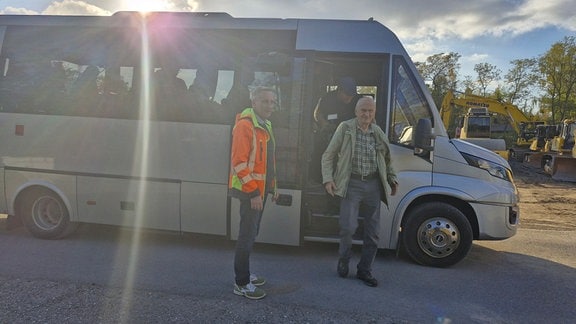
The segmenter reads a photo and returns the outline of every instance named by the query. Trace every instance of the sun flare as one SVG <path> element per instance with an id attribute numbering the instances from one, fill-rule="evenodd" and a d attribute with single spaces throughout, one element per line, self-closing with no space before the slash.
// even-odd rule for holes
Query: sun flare
<path id="1" fill-rule="evenodd" d="M 146 12 L 159 11 L 165 11 L 170 10 L 171 6 L 170 2 L 166 0 L 124 0 L 122 5 L 123 9 L 121 10 L 132 11 Z"/>

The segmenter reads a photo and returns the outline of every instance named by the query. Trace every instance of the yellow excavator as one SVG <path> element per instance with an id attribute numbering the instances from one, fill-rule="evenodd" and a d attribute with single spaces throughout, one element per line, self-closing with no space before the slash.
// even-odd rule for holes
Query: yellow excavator
<path id="1" fill-rule="evenodd" d="M 535 121 L 525 115 L 517 106 L 494 99 L 470 94 L 464 94 L 456 96 L 453 91 L 448 91 L 443 100 L 440 112 L 441 117 L 447 129 L 451 130 L 451 126 L 455 124 L 452 120 L 456 105 L 467 109 L 463 119 L 462 128 L 456 128 L 455 136 L 478 145 L 494 151 L 505 158 L 515 157 L 520 160 L 524 160 L 524 154 L 528 152 L 530 146 L 536 138 L 536 126 L 545 124 L 541 121 Z M 499 114 L 505 116 L 517 135 L 516 142 L 512 147 L 508 147 L 503 139 L 495 139 L 491 138 L 491 118 L 492 114 Z M 481 130 L 483 131 L 470 133 L 470 130 Z"/>

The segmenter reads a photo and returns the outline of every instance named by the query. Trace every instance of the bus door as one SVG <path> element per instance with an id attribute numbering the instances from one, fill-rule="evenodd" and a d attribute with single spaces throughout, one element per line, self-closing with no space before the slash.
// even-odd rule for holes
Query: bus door
<path id="1" fill-rule="evenodd" d="M 370 96 L 385 103 L 382 78 L 383 64 L 381 59 L 376 59 L 369 57 L 331 57 L 318 58 L 311 64 L 313 73 L 309 73 L 308 87 L 316 91 L 312 94 L 310 114 L 309 118 L 313 120 L 313 125 L 310 136 L 310 141 L 308 172 L 304 185 L 302 210 L 303 234 L 305 240 L 332 240 L 338 237 L 339 227 L 338 222 L 339 216 L 340 198 L 327 195 L 322 182 L 321 167 L 321 157 L 337 126 L 340 121 L 324 128 L 314 120 L 313 113 L 320 99 L 325 98 L 337 90 L 338 80 L 344 77 L 352 77 L 356 82 L 357 94 L 346 107 L 350 112 L 350 115 L 344 119 L 353 118 L 355 104 L 360 96 Z M 360 218 L 358 229 L 354 238 L 361 239 L 362 235 L 362 222 Z"/>

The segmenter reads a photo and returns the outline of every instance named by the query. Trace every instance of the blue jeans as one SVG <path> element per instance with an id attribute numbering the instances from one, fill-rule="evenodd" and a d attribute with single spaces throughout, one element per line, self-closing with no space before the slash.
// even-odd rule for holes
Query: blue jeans
<path id="1" fill-rule="evenodd" d="M 342 198 L 340 206 L 340 216 L 339 220 L 340 230 L 340 234 L 339 257 L 345 260 L 349 260 L 352 254 L 352 237 L 358 226 L 358 218 L 362 217 L 364 221 L 364 233 L 361 257 L 360 261 L 357 266 L 357 272 L 362 273 L 371 272 L 371 268 L 378 249 L 380 218 L 380 179 L 374 179 L 363 181 L 356 179 L 350 179 L 345 197 Z"/>
<path id="2" fill-rule="evenodd" d="M 237 285 L 247 285 L 250 281 L 250 264 L 249 259 L 254 243 L 256 237 L 259 231 L 260 223 L 262 215 L 262 211 L 258 211 L 251 208 L 250 199 L 240 199 L 240 221 L 238 238 L 236 244 L 234 263 L 235 281 Z M 264 204 L 265 206 L 266 197 L 264 199 Z"/>

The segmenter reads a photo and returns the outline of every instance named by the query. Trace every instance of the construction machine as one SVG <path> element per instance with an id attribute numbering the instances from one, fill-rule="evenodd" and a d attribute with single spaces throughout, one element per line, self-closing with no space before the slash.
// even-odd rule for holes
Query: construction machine
<path id="1" fill-rule="evenodd" d="M 505 158 L 514 157 L 520 160 L 524 160 L 524 154 L 528 152 L 530 146 L 536 137 L 536 127 L 545 123 L 541 121 L 535 121 L 525 115 L 517 106 L 494 99 L 470 94 L 463 94 L 456 97 L 452 91 L 448 91 L 443 100 L 440 112 L 441 117 L 447 129 L 450 130 L 451 126 L 455 124 L 452 120 L 454 117 L 455 106 L 465 107 L 468 111 L 464 116 L 462 126 L 458 135 L 458 127 L 455 133 L 456 136 L 492 150 Z M 506 145 L 505 139 L 491 139 L 491 119 L 492 114 L 498 114 L 505 117 L 516 133 L 515 145 Z M 488 130 L 488 133 L 472 134 L 461 131 L 470 128 L 470 123 L 483 123 L 483 130 Z M 479 136 L 482 140 L 478 140 Z"/>
<path id="2" fill-rule="evenodd" d="M 576 182 L 576 150 L 575 146 L 576 126 L 576 122 L 573 120 L 564 120 L 560 127 L 558 134 L 550 140 L 550 152 L 552 153 L 548 159 L 543 163 L 544 171 L 550 175 L 554 179 L 564 181 Z"/>
<path id="3" fill-rule="evenodd" d="M 541 124 L 543 125 L 536 125 L 535 136 L 530 146 L 530 151 L 535 152 L 546 152 L 550 151 L 550 143 L 553 138 L 558 135 L 558 131 L 559 125 L 547 125 Z"/>
<path id="4" fill-rule="evenodd" d="M 506 144 L 504 139 L 497 139 L 491 138 L 492 131 L 491 130 L 491 115 L 485 107 L 475 107 L 467 109 L 469 110 L 463 117 L 463 121 L 458 133 L 459 138 L 493 151 L 506 159 L 510 158 L 506 149 Z"/>
<path id="5" fill-rule="evenodd" d="M 574 140 L 576 135 L 576 122 L 568 119 L 557 125 L 551 125 L 548 127 L 541 128 L 538 137 L 539 143 L 535 145 L 531 146 L 531 148 L 539 151 L 526 155 L 524 163 L 534 167 L 538 167 L 542 169 L 554 179 L 562 181 L 576 182 L 576 148 L 574 144 Z"/>

